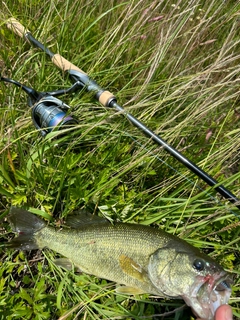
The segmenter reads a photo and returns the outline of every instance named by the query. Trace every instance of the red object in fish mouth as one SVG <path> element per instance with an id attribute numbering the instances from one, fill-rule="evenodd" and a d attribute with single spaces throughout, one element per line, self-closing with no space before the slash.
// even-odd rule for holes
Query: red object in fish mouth
<path id="1" fill-rule="evenodd" d="M 227 304 L 231 294 L 231 290 L 232 276 L 224 271 L 214 274 L 213 275 L 209 274 L 203 277 L 199 275 L 196 280 L 192 286 L 193 289 L 190 296 L 183 298 L 187 304 L 191 307 L 193 311 L 196 316 L 202 319 L 210 320 L 214 319 L 214 315 L 217 309 L 220 305 Z"/>

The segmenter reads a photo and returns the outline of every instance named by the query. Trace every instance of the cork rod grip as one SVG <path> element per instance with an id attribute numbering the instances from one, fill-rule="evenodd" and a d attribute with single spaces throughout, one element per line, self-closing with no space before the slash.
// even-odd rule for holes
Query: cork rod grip
<path id="1" fill-rule="evenodd" d="M 59 68 L 64 71 L 75 70 L 87 75 L 86 73 L 76 66 L 67 60 L 59 54 L 55 54 L 52 58 L 52 62 Z M 101 104 L 105 106 L 107 106 L 109 101 L 115 98 L 112 93 L 109 93 L 111 92 L 105 90 L 105 91 L 102 92 L 98 99 Z"/>
<path id="2" fill-rule="evenodd" d="M 55 54 L 52 58 L 52 62 L 59 68 L 64 71 L 73 70 L 79 71 L 80 72 L 84 74 L 86 74 L 85 72 L 70 62 L 59 54 Z"/>
<path id="3" fill-rule="evenodd" d="M 23 37 L 30 31 L 26 29 L 19 21 L 14 18 L 9 18 L 7 21 L 7 27 L 11 30 L 16 34 L 21 37 Z"/>
<path id="4" fill-rule="evenodd" d="M 106 107 L 108 107 L 109 101 L 114 100 L 116 99 L 114 95 L 110 92 L 105 90 L 100 96 L 98 100 L 99 100 L 100 103 Z"/>

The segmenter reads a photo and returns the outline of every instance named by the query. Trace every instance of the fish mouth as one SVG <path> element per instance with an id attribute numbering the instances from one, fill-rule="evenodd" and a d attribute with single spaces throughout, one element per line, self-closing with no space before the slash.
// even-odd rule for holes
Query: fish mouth
<path id="1" fill-rule="evenodd" d="M 213 288 L 210 294 L 210 307 L 213 314 L 214 315 L 218 307 L 223 304 L 227 304 L 229 300 L 231 293 L 231 289 L 230 284 L 231 284 L 229 280 L 225 278 L 221 279 L 219 279 Z"/>
<path id="2" fill-rule="evenodd" d="M 214 315 L 217 309 L 220 305 L 227 304 L 229 300 L 231 293 L 231 289 L 232 279 L 231 275 L 225 272 L 222 272 L 217 275 L 207 276 L 203 278 L 199 278 L 195 283 L 195 286 L 190 296 L 186 299 L 184 298 L 185 302 L 190 306 L 191 306 L 195 315 L 203 319 L 210 320 L 214 319 Z"/>

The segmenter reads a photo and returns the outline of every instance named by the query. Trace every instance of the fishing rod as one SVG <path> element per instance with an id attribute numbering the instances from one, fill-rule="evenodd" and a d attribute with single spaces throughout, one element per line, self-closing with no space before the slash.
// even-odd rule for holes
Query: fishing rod
<path id="1" fill-rule="evenodd" d="M 10 18 L 7 23 L 7 27 L 16 33 L 16 34 L 25 39 L 36 47 L 40 49 L 48 55 L 53 63 L 61 70 L 68 73 L 73 83 L 77 83 L 77 89 L 84 89 L 94 94 L 96 100 L 98 100 L 103 106 L 119 111 L 135 126 L 139 129 L 147 136 L 157 144 L 165 149 L 170 154 L 192 172 L 213 188 L 226 199 L 235 205 L 240 210 L 240 200 L 232 193 L 203 170 L 170 145 L 164 140 L 131 114 L 125 110 L 122 106 L 118 104 L 115 96 L 110 92 L 101 87 L 82 70 L 60 55 L 51 51 L 43 44 L 33 37 L 30 31 L 25 28 L 21 23 L 14 18 Z"/>

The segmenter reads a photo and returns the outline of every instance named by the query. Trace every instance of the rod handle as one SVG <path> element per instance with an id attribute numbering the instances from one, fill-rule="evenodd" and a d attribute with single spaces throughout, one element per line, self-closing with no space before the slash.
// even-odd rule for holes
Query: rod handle
<path id="1" fill-rule="evenodd" d="M 79 71 L 80 72 L 84 74 L 86 74 L 85 72 L 78 67 L 73 64 L 69 61 L 59 54 L 54 54 L 54 55 L 51 59 L 54 64 L 59 68 L 64 71 L 73 70 Z"/>
<path id="2" fill-rule="evenodd" d="M 20 37 L 25 37 L 29 42 L 34 44 L 41 49 L 46 52 L 46 48 L 31 35 L 30 31 L 23 26 L 18 20 L 12 17 L 7 20 L 7 27 Z M 57 67 L 65 72 L 67 71 L 74 70 L 79 72 L 85 75 L 87 75 L 84 71 L 79 68 L 59 54 L 55 54 L 51 53 L 50 55 L 53 65 L 54 63 Z M 98 97 L 99 102 L 103 105 L 107 107 L 109 104 L 109 102 L 116 99 L 112 93 L 104 89 Z"/>
<path id="3" fill-rule="evenodd" d="M 109 102 L 113 100 L 116 100 L 115 96 L 110 92 L 106 90 L 102 92 L 98 99 L 100 103 L 106 107 L 109 107 Z"/>
<path id="4" fill-rule="evenodd" d="M 66 59 L 59 54 L 56 54 L 51 58 L 53 63 L 59 68 L 64 71 L 76 70 L 77 71 L 83 74 L 87 75 L 85 72 L 78 67 L 76 66 Z M 110 101 L 115 98 L 112 93 L 106 90 L 104 90 L 100 95 L 98 98 L 99 101 L 102 105 L 107 106 L 108 106 L 109 101 Z"/>
<path id="5" fill-rule="evenodd" d="M 7 27 L 14 32 L 14 33 L 23 38 L 29 31 L 29 30 L 24 27 L 18 20 L 12 17 L 7 20 Z"/>

